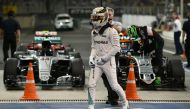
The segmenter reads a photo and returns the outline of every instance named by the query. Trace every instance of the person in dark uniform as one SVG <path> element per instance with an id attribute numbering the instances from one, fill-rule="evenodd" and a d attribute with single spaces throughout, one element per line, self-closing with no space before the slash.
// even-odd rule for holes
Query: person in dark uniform
<path id="1" fill-rule="evenodd" d="M 3 47 L 4 61 L 4 63 L 9 56 L 8 53 L 10 47 L 11 49 L 11 57 L 15 56 L 14 55 L 14 53 L 16 50 L 17 45 L 20 41 L 20 37 L 21 31 L 20 33 L 21 28 L 19 23 L 14 19 L 14 13 L 15 12 L 12 11 L 8 12 L 8 18 L 3 21 L 2 22 L 1 26 L 0 27 L 0 34 L 3 36 L 1 36 L 3 39 Z"/>
<path id="2" fill-rule="evenodd" d="M 185 52 L 187 60 L 187 64 L 186 67 L 189 68 L 190 68 L 190 11 L 188 14 L 188 21 L 184 22 L 182 29 L 183 30 L 182 37 L 182 43 L 185 44 Z M 186 35 L 186 39 L 185 41 L 185 37 Z"/>
<path id="3" fill-rule="evenodd" d="M 139 38 L 141 39 L 141 46 L 143 46 L 139 49 L 145 53 L 143 54 L 148 54 L 152 52 L 153 51 L 155 51 L 155 55 L 153 65 L 159 69 L 160 71 L 161 69 L 163 64 L 162 61 L 163 53 L 164 41 L 162 37 L 155 31 L 151 27 L 145 26 L 139 26 L 133 25 L 131 26 L 127 29 L 127 32 L 130 37 Z M 156 75 L 160 75 L 161 73 L 161 71 L 156 72 L 159 73 Z"/>
<path id="4" fill-rule="evenodd" d="M 183 53 L 183 49 L 181 43 L 180 43 L 181 29 L 181 22 L 177 13 L 175 11 L 174 13 L 173 11 L 172 16 L 174 20 L 173 26 L 174 36 L 174 42 L 176 50 L 176 53 L 173 55 L 181 55 Z"/>

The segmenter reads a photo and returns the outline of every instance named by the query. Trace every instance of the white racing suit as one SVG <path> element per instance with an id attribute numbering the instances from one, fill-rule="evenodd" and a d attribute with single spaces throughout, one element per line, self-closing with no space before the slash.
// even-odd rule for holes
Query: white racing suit
<path id="1" fill-rule="evenodd" d="M 90 105 L 94 105 L 95 99 L 95 90 L 97 81 L 99 80 L 103 72 L 106 76 L 112 89 L 118 94 L 121 99 L 123 104 L 124 104 L 127 102 L 125 94 L 123 90 L 117 81 L 116 70 L 115 58 L 115 54 L 120 51 L 120 47 L 119 36 L 117 32 L 114 28 L 108 27 L 103 33 L 102 35 L 101 35 L 94 31 L 96 30 L 92 30 L 91 36 L 92 42 L 91 49 L 92 47 L 90 58 L 94 58 L 95 62 L 95 68 L 91 68 L 91 70 L 89 78 L 88 93 L 88 104 Z M 100 59 L 101 57 L 104 63 L 105 64 L 101 64 L 101 65 L 96 62 L 97 59 Z"/>

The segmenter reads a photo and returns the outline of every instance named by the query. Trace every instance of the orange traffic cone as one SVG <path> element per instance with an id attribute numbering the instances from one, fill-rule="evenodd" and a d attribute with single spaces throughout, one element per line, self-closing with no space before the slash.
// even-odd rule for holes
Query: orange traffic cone
<path id="1" fill-rule="evenodd" d="M 139 100 L 142 98 L 138 97 L 136 89 L 136 83 L 135 79 L 134 68 L 133 64 L 130 64 L 130 68 L 129 72 L 128 77 L 126 88 L 126 98 L 129 100 Z"/>
<path id="2" fill-rule="evenodd" d="M 24 94 L 22 97 L 22 98 L 19 99 L 23 100 L 39 100 L 39 98 L 36 93 L 36 88 L 34 79 L 34 75 L 33 70 L 32 63 L 29 63 L 28 72 L 27 74 L 25 87 Z"/>

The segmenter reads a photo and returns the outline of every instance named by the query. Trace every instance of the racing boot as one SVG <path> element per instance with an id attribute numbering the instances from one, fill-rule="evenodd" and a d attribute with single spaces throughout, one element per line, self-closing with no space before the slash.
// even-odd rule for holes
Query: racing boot
<path id="1" fill-rule="evenodd" d="M 110 104 L 111 106 L 115 106 L 119 104 L 118 101 L 112 101 L 108 100 L 107 99 L 106 104 Z"/>
<path id="2" fill-rule="evenodd" d="M 94 109 L 94 105 L 90 105 L 89 104 L 88 109 Z"/>
<path id="3" fill-rule="evenodd" d="M 122 106 L 122 108 L 120 109 L 129 109 L 129 104 L 127 100 Z"/>
<path id="4" fill-rule="evenodd" d="M 111 100 L 110 103 L 113 107 L 114 106 L 118 105 L 118 101 L 116 100 Z"/>

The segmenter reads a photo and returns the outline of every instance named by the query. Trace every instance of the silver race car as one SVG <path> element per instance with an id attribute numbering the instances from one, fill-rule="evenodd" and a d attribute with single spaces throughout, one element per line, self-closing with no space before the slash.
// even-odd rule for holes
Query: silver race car
<path id="1" fill-rule="evenodd" d="M 35 34 L 33 43 L 27 44 L 22 44 L 18 47 L 16 52 L 15 53 L 15 58 L 8 58 L 5 64 L 4 70 L 4 74 L 3 79 L 6 89 L 13 89 L 22 88 L 24 85 L 26 81 L 26 77 L 29 63 L 32 63 L 33 67 L 35 83 L 45 89 L 47 88 L 51 88 L 55 86 L 66 86 L 68 85 L 74 87 L 83 87 L 85 83 L 85 70 L 83 62 L 81 58 L 80 53 L 76 52 L 70 45 L 62 43 L 61 37 L 57 36 L 57 32 L 51 31 L 37 31 Z"/>
<path id="2" fill-rule="evenodd" d="M 172 87 L 179 88 L 184 88 L 185 86 L 184 81 L 185 83 L 185 74 L 184 69 L 182 65 L 182 63 L 180 59 L 170 59 L 170 60 L 166 57 L 162 57 L 163 65 L 160 67 L 156 66 L 155 63 L 155 56 L 153 52 L 145 55 L 143 52 L 139 52 L 138 50 L 140 45 L 139 45 L 138 41 L 140 41 L 140 39 L 129 39 L 129 37 L 125 37 L 120 40 L 122 50 L 121 51 L 116 57 L 117 63 L 117 67 L 118 81 L 123 88 L 125 89 L 129 70 L 129 66 L 132 62 L 134 65 L 134 69 L 136 80 L 136 85 L 140 87 L 147 88 L 174 88 Z"/>

